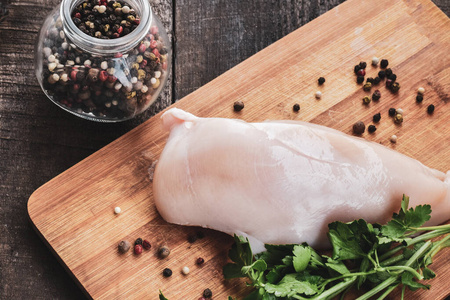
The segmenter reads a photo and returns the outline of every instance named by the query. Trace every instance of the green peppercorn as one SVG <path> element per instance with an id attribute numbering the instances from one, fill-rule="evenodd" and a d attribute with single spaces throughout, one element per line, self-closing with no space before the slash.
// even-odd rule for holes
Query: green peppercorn
<path id="1" fill-rule="evenodd" d="M 393 93 L 397 93 L 398 92 L 400 88 L 400 84 L 397 82 L 393 82 L 390 88 L 390 89 Z"/>
<path id="2" fill-rule="evenodd" d="M 403 115 L 398 113 L 397 113 L 394 118 L 394 122 L 397 124 L 401 124 L 403 121 Z"/>
<path id="3" fill-rule="evenodd" d="M 364 98 L 363 96 L 363 103 L 367 105 L 368 104 L 371 102 L 371 98 L 369 96 L 365 96 Z"/>
<path id="4" fill-rule="evenodd" d="M 365 124 L 361 121 L 356 122 L 353 126 L 353 132 L 358 135 L 362 135 L 360 134 L 364 133 L 365 129 Z"/>
<path id="5" fill-rule="evenodd" d="M 368 82 L 364 84 L 363 89 L 365 91 L 370 91 L 372 87 L 372 83 Z"/>

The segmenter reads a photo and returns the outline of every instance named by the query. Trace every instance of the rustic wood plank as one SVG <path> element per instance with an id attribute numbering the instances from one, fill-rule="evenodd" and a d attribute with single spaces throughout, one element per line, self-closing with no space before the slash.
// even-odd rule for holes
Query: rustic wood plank
<path id="1" fill-rule="evenodd" d="M 397 145 L 387 145 L 442 171 L 447 171 L 450 161 L 450 127 L 444 126 L 450 118 L 448 98 L 450 56 L 446 55 L 450 39 L 447 33 L 450 26 L 450 20 L 428 0 L 396 1 L 382 0 L 378 6 L 356 0 L 349 0 L 338 8 L 295 31 L 184 98 L 174 105 L 200 116 L 232 117 L 252 121 L 261 121 L 267 119 L 298 119 L 326 125 L 348 133 L 356 118 L 368 121 L 379 109 L 383 114 L 383 124 L 375 135 L 365 134 L 366 139 L 386 143 L 393 131 L 400 137 Z M 41 187 L 29 199 L 29 213 L 35 225 L 93 298 L 108 299 L 123 296 L 132 298 L 156 295 L 158 289 L 162 289 L 170 299 L 184 299 L 199 295 L 206 285 L 212 288 L 218 300 L 230 295 L 242 297 L 246 291 L 238 288 L 239 281 L 224 282 L 219 271 L 232 238 L 218 232 L 208 231 L 206 238 L 191 246 L 186 239 L 193 228 L 170 225 L 161 220 L 152 202 L 152 190 L 147 171 L 163 148 L 167 134 L 160 130 L 158 118 L 152 118 Z M 374 54 L 389 58 L 403 88 L 394 96 L 381 86 L 383 100 L 364 107 L 360 100 L 364 94 L 356 83 L 352 69 L 356 61 L 369 60 Z M 118 241 L 124 238 L 132 240 L 139 236 L 149 237 L 154 245 L 166 243 L 174 250 L 168 260 L 157 260 L 155 249 L 138 257 L 130 253 L 119 257 L 115 248 Z M 433 281 L 434 288 L 430 291 L 415 293 L 414 299 L 441 299 L 448 295 L 446 276 L 450 271 L 446 259 L 435 262 L 433 267 L 440 276 Z M 426 104 L 435 103 L 436 110 L 433 116 L 427 116 L 423 106 L 415 104 L 414 97 L 419 85 L 426 85 Z M 405 110 L 405 121 L 400 127 L 387 118 L 387 107 L 400 106 Z M 314 99 L 314 92 L 318 89 L 316 79 L 323 73 L 328 81 L 321 89 L 324 94 L 321 100 Z M 246 108 L 239 113 L 232 112 L 232 104 L 236 99 L 246 102 Z M 201 269 L 194 265 L 195 258 L 201 255 L 207 258 L 208 263 Z M 184 263 L 193 269 L 189 277 L 183 277 L 178 271 Z M 163 267 L 170 267 L 176 272 L 167 280 L 160 275 Z M 292 105 L 299 101 L 303 107 L 299 114 L 292 113 Z M 112 211 L 117 204 L 123 208 L 123 213 L 116 217 Z M 378 70 L 369 66 L 367 72 L 374 73 Z M 338 27 L 340 31 L 339 36 L 332 30 Z"/>
<path id="2" fill-rule="evenodd" d="M 34 190 L 50 179 L 143 122 L 160 110 L 172 103 L 172 85 L 170 79 L 162 94 L 152 108 L 135 119 L 118 124 L 109 124 L 93 123 L 68 114 L 46 99 L 35 78 L 33 66 L 34 45 L 37 33 L 44 19 L 54 6 L 61 1 L 55 0 L 31 1 L 13 0 L 8 2 L 9 15 L 0 25 L 0 158 L 0 249 L 0 299 L 82 299 L 85 295 L 42 242 L 30 224 L 26 209 L 27 200 Z M 156 0 L 151 2 L 156 13 L 161 19 L 167 31 L 171 34 L 172 28 L 172 0 Z M 34 17 L 25 17 L 29 14 Z"/>

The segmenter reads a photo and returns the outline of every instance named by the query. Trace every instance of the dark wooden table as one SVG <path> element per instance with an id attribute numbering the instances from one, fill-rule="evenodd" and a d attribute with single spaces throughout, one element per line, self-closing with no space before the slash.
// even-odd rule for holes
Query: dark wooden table
<path id="1" fill-rule="evenodd" d="M 7 6 L 10 15 L 0 24 L 0 299 L 84 299 L 83 294 L 33 230 L 28 219 L 26 204 L 31 193 L 41 185 L 141 123 L 172 103 L 190 93 L 260 50 L 337 5 L 344 0 L 246 0 L 150 0 L 155 11 L 162 20 L 172 38 L 174 54 L 174 63 L 171 78 L 157 102 L 147 112 L 132 120 L 116 124 L 104 124 L 87 121 L 68 114 L 47 100 L 40 88 L 34 74 L 33 60 L 34 54 L 33 49 L 38 31 L 45 17 L 60 0 L 38 0 L 34 1 L 14 0 L 7 2 L 1 0 L 1 7 Z M 450 13 L 450 0 L 433 0 L 448 16 Z"/>

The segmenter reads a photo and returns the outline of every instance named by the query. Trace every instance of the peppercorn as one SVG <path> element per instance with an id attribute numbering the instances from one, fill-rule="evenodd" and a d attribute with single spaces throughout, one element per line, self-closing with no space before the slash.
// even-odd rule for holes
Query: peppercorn
<path id="1" fill-rule="evenodd" d="M 293 105 L 293 110 L 294 112 L 298 112 L 300 109 L 300 105 L 297 103 Z"/>
<path id="2" fill-rule="evenodd" d="M 321 85 L 325 82 L 325 78 L 323 77 L 319 77 L 318 82 L 319 85 Z"/>
<path id="3" fill-rule="evenodd" d="M 181 269 L 183 270 L 181 271 L 183 275 L 185 275 L 189 274 L 190 270 L 189 267 L 185 266 Z"/>
<path id="4" fill-rule="evenodd" d="M 390 89 L 393 93 L 397 93 L 398 92 L 400 88 L 400 84 L 397 82 L 393 82 L 390 88 Z"/>
<path id="5" fill-rule="evenodd" d="M 419 94 L 416 96 L 416 101 L 417 103 L 421 103 L 423 100 L 423 95 Z"/>
<path id="6" fill-rule="evenodd" d="M 397 77 L 397 75 L 395 74 L 391 74 L 389 77 L 390 80 L 395 81 L 396 81 Z"/>
<path id="7" fill-rule="evenodd" d="M 364 82 L 364 76 L 357 76 L 357 83 L 360 84 Z"/>
<path id="8" fill-rule="evenodd" d="M 426 90 L 422 87 L 419 87 L 418 89 L 418 93 L 423 95 L 425 91 Z"/>
<path id="9" fill-rule="evenodd" d="M 166 268 L 162 271 L 164 272 L 162 273 L 164 277 L 168 277 L 172 276 L 172 270 L 168 268 Z"/>
<path id="10" fill-rule="evenodd" d="M 208 288 L 204 290 L 203 293 L 203 297 L 207 298 L 211 298 L 212 296 L 212 291 Z"/>
<path id="11" fill-rule="evenodd" d="M 403 121 L 403 115 L 398 113 L 397 113 L 394 118 L 394 122 L 398 124 L 401 124 Z"/>
<path id="12" fill-rule="evenodd" d="M 197 257 L 196 264 L 198 265 L 202 265 L 205 261 L 203 258 L 199 257 L 198 259 Z"/>
<path id="13" fill-rule="evenodd" d="M 378 85 L 379 84 L 381 80 L 380 77 L 378 77 L 378 76 L 374 78 L 373 83 L 374 85 Z"/>
<path id="14" fill-rule="evenodd" d="M 142 245 L 145 250 L 147 250 L 151 249 L 151 245 L 149 241 L 147 240 L 143 240 Z"/>
<path id="15" fill-rule="evenodd" d="M 386 87 L 389 88 L 392 86 L 393 82 L 392 80 L 388 79 L 386 81 Z"/>
<path id="16" fill-rule="evenodd" d="M 363 98 L 363 103 L 367 105 L 371 102 L 371 98 L 367 96 L 366 96 L 364 97 Z"/>
<path id="17" fill-rule="evenodd" d="M 372 87 L 372 84 L 370 82 L 366 82 L 368 83 L 364 84 L 363 89 L 365 91 L 370 91 Z"/>
<path id="18" fill-rule="evenodd" d="M 380 63 L 380 67 L 383 69 L 385 69 L 389 64 L 388 60 L 386 59 L 382 59 Z"/>
<path id="19" fill-rule="evenodd" d="M 374 80 L 372 77 L 368 77 L 366 80 L 366 82 L 373 84 Z"/>
<path id="20" fill-rule="evenodd" d="M 366 73 L 365 69 L 360 69 L 357 73 L 358 76 L 365 76 L 366 74 Z"/>
<path id="21" fill-rule="evenodd" d="M 121 253 L 125 253 L 129 250 L 131 246 L 129 242 L 125 240 L 121 241 L 118 245 L 118 251 Z"/>
<path id="22" fill-rule="evenodd" d="M 189 243 L 193 243 L 197 240 L 197 236 L 192 234 L 188 236 L 188 241 Z"/>
<path id="23" fill-rule="evenodd" d="M 374 133 L 377 129 L 375 125 L 369 125 L 368 128 L 368 132 L 370 133 Z"/>
<path id="24" fill-rule="evenodd" d="M 394 108 L 390 108 L 389 111 L 389 116 L 395 116 L 396 112 L 396 109 Z"/>
<path id="25" fill-rule="evenodd" d="M 138 238 L 138 240 L 137 238 L 134 244 L 135 245 L 142 245 L 143 241 L 142 238 Z"/>
<path id="26" fill-rule="evenodd" d="M 321 99 L 322 95 L 322 92 L 318 91 L 315 93 L 316 100 L 317 99 Z"/>
<path id="27" fill-rule="evenodd" d="M 358 65 L 355 65 L 354 69 L 354 73 L 357 74 L 357 72 L 362 68 Z"/>
<path id="28" fill-rule="evenodd" d="M 379 58 L 375 57 L 373 57 L 372 60 L 372 65 L 374 66 L 378 65 L 379 61 Z"/>
<path id="29" fill-rule="evenodd" d="M 390 138 L 390 140 L 392 143 L 396 143 L 397 141 L 397 136 L 396 135 L 392 135 Z"/>
<path id="30" fill-rule="evenodd" d="M 434 111 L 435 110 L 435 106 L 432 104 L 430 104 L 427 108 L 427 110 L 428 114 L 432 114 Z"/>
<path id="31" fill-rule="evenodd" d="M 381 114 L 379 113 L 375 114 L 373 117 L 373 121 L 374 123 L 378 123 L 379 122 L 381 118 Z"/>
<path id="32" fill-rule="evenodd" d="M 141 254 L 143 250 L 143 248 L 141 244 L 136 244 L 134 247 L 134 253 L 137 255 Z"/>
<path id="33" fill-rule="evenodd" d="M 389 75 L 390 77 L 393 73 L 393 71 L 389 68 L 385 70 L 386 77 L 389 78 Z"/>
<path id="34" fill-rule="evenodd" d="M 365 124 L 361 121 L 356 122 L 353 126 L 353 132 L 358 135 L 362 135 L 360 134 L 364 133 L 365 129 Z"/>
<path id="35" fill-rule="evenodd" d="M 372 98 L 374 101 L 378 101 L 381 97 L 381 92 L 379 90 L 375 90 L 372 95 Z"/>
<path id="36" fill-rule="evenodd" d="M 244 107 L 244 103 L 241 101 L 236 101 L 235 103 L 234 101 L 233 109 L 234 107 L 234 111 L 238 112 L 241 111 Z"/>
<path id="37" fill-rule="evenodd" d="M 362 61 L 359 63 L 359 65 L 361 69 L 365 69 L 367 65 L 367 63 Z"/>
<path id="38" fill-rule="evenodd" d="M 386 74 L 384 70 L 382 70 L 378 72 L 378 76 L 380 79 L 384 79 L 386 76 Z"/>
<path id="39" fill-rule="evenodd" d="M 170 255 L 170 250 L 167 246 L 163 246 L 159 248 L 158 253 L 159 257 L 161 258 L 165 258 Z"/>

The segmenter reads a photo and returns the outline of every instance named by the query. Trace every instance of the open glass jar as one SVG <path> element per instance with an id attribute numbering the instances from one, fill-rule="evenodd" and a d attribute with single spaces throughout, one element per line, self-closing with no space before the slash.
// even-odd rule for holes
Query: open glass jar
<path id="1" fill-rule="evenodd" d="M 152 12 L 148 0 L 63 0 L 46 19 L 40 31 L 35 51 L 35 67 L 36 75 L 42 89 L 50 100 L 65 110 L 85 119 L 104 122 L 115 122 L 129 119 L 144 111 L 156 100 L 167 80 L 171 65 L 171 49 L 169 39 L 160 21 Z M 87 19 L 86 2 L 90 3 L 87 8 L 94 10 L 96 17 L 92 16 Z M 122 19 L 121 7 L 127 12 L 128 19 Z M 106 35 L 116 34 L 117 38 L 106 39 Z M 81 11 L 76 17 L 72 16 L 75 11 Z M 97 26 L 94 34 L 94 21 Z M 80 20 L 83 25 L 80 30 Z M 127 34 L 121 34 L 124 29 Z"/>

